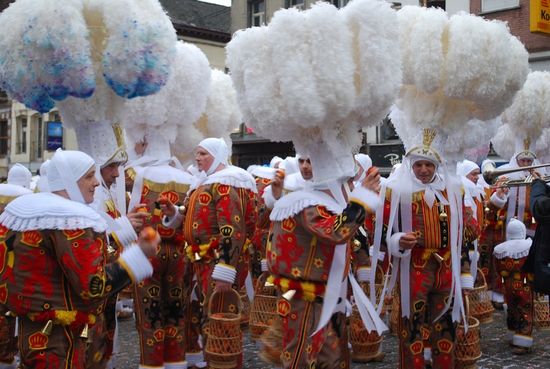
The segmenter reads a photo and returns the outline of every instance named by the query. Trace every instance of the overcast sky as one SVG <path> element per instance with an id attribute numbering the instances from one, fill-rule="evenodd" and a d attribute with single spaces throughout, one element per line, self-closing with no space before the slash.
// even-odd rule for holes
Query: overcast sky
<path id="1" fill-rule="evenodd" d="M 231 0 L 199 0 L 205 2 L 218 4 L 227 6 L 231 6 Z"/>

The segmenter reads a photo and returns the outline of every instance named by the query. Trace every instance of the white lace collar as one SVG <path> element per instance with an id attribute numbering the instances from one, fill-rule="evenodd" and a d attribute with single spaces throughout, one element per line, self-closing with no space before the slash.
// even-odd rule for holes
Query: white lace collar
<path id="1" fill-rule="evenodd" d="M 49 193 L 37 193 L 18 197 L 7 205 L 4 211 L 0 216 L 0 223 L 6 227 L 15 231 L 55 229 L 64 230 L 93 228 L 97 232 L 104 232 L 107 228 L 105 222 L 98 213 L 89 206 L 73 201 L 64 198 L 55 194 Z"/>
<path id="2" fill-rule="evenodd" d="M 299 213 L 306 208 L 312 206 L 321 205 L 334 214 L 340 214 L 343 210 L 342 206 L 337 203 L 333 198 L 324 192 L 313 190 L 303 190 L 299 191 L 293 192 L 284 196 L 276 202 L 269 218 L 273 221 L 281 221 L 291 217 Z"/>
<path id="3" fill-rule="evenodd" d="M 250 190 L 255 193 L 257 193 L 257 189 L 255 181 L 251 174 L 245 170 L 241 168 L 234 166 L 227 166 L 227 167 L 206 177 L 200 185 L 205 185 L 217 183 L 227 185 L 238 188 L 244 188 Z"/>
<path id="4" fill-rule="evenodd" d="M 498 259 L 508 258 L 519 259 L 528 256 L 530 248 L 532 244 L 532 240 L 528 237 L 527 239 L 513 240 L 506 241 L 496 246 L 493 252 L 494 256 Z"/>

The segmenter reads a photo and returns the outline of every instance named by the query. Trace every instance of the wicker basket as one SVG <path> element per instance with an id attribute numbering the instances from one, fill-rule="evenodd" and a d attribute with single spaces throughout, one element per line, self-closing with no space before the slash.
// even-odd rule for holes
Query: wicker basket
<path id="1" fill-rule="evenodd" d="M 359 312 L 356 306 L 354 306 L 352 312 L 350 320 L 350 340 L 352 347 L 352 360 L 355 362 L 365 363 L 370 361 L 376 357 L 379 353 L 382 340 L 382 337 L 375 331 L 368 332 L 364 325 Z"/>
<path id="2" fill-rule="evenodd" d="M 390 331 L 395 334 L 399 333 L 398 332 L 398 326 L 400 317 L 399 315 L 401 302 L 400 301 L 400 297 L 397 285 L 393 290 L 392 293 L 391 308 L 387 309 L 390 311 Z"/>
<path id="3" fill-rule="evenodd" d="M 239 293 L 241 298 L 241 304 L 242 308 L 241 315 L 241 325 L 245 326 L 249 324 L 250 316 L 251 304 L 245 286 L 243 286 L 240 291 Z"/>
<path id="4" fill-rule="evenodd" d="M 268 327 L 268 328 L 261 337 L 261 348 L 259 353 L 259 357 L 264 361 L 276 367 L 282 367 L 281 355 L 282 351 L 283 339 L 283 331 L 281 317 L 277 314 L 271 326 Z"/>
<path id="5" fill-rule="evenodd" d="M 488 290 L 488 286 L 484 274 L 479 268 L 478 270 L 474 287 L 468 294 L 470 302 L 470 314 L 478 320 L 482 324 L 489 323 L 493 321 L 494 308 L 491 301 L 491 297 Z"/>
<path id="6" fill-rule="evenodd" d="M 232 290 L 230 291 L 221 293 L 216 291 L 212 294 L 208 303 L 208 321 L 205 334 L 207 334 L 205 353 L 209 368 L 218 369 L 230 369 L 238 367 L 242 359 L 242 352 L 243 340 L 240 326 L 242 309 L 241 304 L 241 297 L 237 291 Z"/>
<path id="7" fill-rule="evenodd" d="M 464 326 L 461 322 L 457 328 L 456 333 L 457 341 L 456 339 L 455 357 L 456 369 L 474 369 L 477 367 L 476 362 L 481 357 L 480 334 L 480 322 L 474 317 L 468 317 L 468 331 L 465 333 Z"/>
<path id="8" fill-rule="evenodd" d="M 268 274 L 264 272 L 258 279 L 256 284 L 254 301 L 253 301 L 250 313 L 250 323 L 249 323 L 251 338 L 255 340 L 259 339 L 264 333 L 273 323 L 277 317 L 277 293 L 275 287 L 272 285 L 265 286 Z"/>
<path id="9" fill-rule="evenodd" d="M 541 295 L 537 295 L 534 299 L 534 325 L 537 329 L 542 330 L 550 330 L 550 311 L 548 297 Z"/>

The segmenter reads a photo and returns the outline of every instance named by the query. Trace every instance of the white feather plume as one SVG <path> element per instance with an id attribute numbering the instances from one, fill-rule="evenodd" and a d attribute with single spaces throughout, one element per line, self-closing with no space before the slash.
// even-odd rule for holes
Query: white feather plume
<path id="1" fill-rule="evenodd" d="M 404 69 L 403 84 L 395 106 L 399 113 L 392 113 L 394 126 L 408 148 L 422 143 L 421 128 L 437 128 L 438 136 L 432 145 L 453 165 L 457 160 L 463 160 L 463 151 L 483 145 L 494 133 L 499 124 L 496 119 L 510 103 L 527 76 L 528 70 L 527 52 L 518 40 L 511 35 L 505 23 L 497 21 L 490 21 L 465 13 L 456 14 L 449 19 L 444 11 L 437 9 L 405 6 L 398 13 L 400 36 Z M 507 50 L 511 57 L 502 58 L 501 50 Z"/>
<path id="2" fill-rule="evenodd" d="M 200 117 L 205 108 L 210 88 L 211 73 L 208 61 L 203 53 L 195 46 L 178 41 L 175 60 L 172 64 L 171 76 L 166 86 L 162 88 L 160 92 L 154 95 L 127 100 L 124 109 L 120 114 L 121 119 L 129 137 L 137 142 L 145 140 L 149 142 L 151 152 L 145 153 L 151 155 L 166 155 L 169 151 L 169 143 L 173 143 L 176 139 L 178 130 L 187 129 Z"/>
<path id="3" fill-rule="evenodd" d="M 176 34 L 167 15 L 163 11 L 158 0 L 72 0 L 62 1 L 40 0 L 18 0 L 0 15 L 0 84 L 10 95 L 30 108 L 45 112 L 53 108 L 57 101 L 64 101 L 67 97 L 88 98 L 97 90 L 108 85 L 117 95 L 127 98 L 150 95 L 156 92 L 166 83 L 175 49 Z M 107 93 L 100 91 L 103 96 Z"/>
<path id="4" fill-rule="evenodd" d="M 178 137 L 176 141 L 177 144 L 172 146 L 174 151 L 178 157 L 185 157 L 191 153 L 202 139 L 210 137 L 219 137 L 224 138 L 228 143 L 230 140 L 230 134 L 234 129 L 238 128 L 242 121 L 242 116 L 238 106 L 236 92 L 230 76 L 218 70 L 212 70 L 212 75 L 206 106 L 200 118 L 190 125 L 181 125 L 178 129 Z"/>
<path id="5" fill-rule="evenodd" d="M 542 133 L 544 129 L 550 127 L 550 90 L 550 72 L 544 72 L 536 71 L 529 74 L 525 83 L 520 91 L 516 96 L 511 106 L 503 113 L 502 118 L 504 122 L 509 124 L 512 132 L 517 137 L 526 138 L 530 138 L 533 143 Z"/>
<path id="6" fill-rule="evenodd" d="M 401 78 L 400 61 L 397 33 L 393 26 L 396 22 L 396 15 L 387 2 L 376 0 L 356 0 L 339 10 L 329 4 L 321 2 L 314 4 L 310 10 L 285 9 L 277 11 L 267 27 L 253 28 L 237 32 L 227 47 L 228 62 L 245 122 L 273 141 L 293 140 L 296 150 L 311 157 L 316 181 L 323 181 L 340 177 L 353 171 L 352 150 L 360 144 L 360 129 L 380 122 L 387 112 L 398 90 Z"/>

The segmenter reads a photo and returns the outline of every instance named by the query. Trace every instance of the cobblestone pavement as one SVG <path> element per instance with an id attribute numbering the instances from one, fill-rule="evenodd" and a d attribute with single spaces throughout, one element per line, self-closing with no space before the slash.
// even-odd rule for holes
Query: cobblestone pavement
<path id="1" fill-rule="evenodd" d="M 520 369 L 550 368 L 550 331 L 535 331 L 534 337 L 535 341 L 533 352 L 522 356 L 513 355 L 504 339 L 506 332 L 503 312 L 496 312 L 492 323 L 481 325 L 482 358 L 478 362 L 478 369 Z M 134 369 L 138 367 L 139 361 L 139 348 L 133 319 L 120 322 L 120 352 L 117 356 L 117 369 Z M 397 369 L 397 338 L 393 335 L 389 334 L 384 337 L 383 350 L 386 355 L 382 363 L 353 364 L 352 369 L 366 368 L 385 369 Z M 245 360 L 244 367 L 248 369 L 268 369 L 272 367 L 264 363 L 257 357 L 258 346 L 249 339 L 248 331 L 245 331 Z"/>

